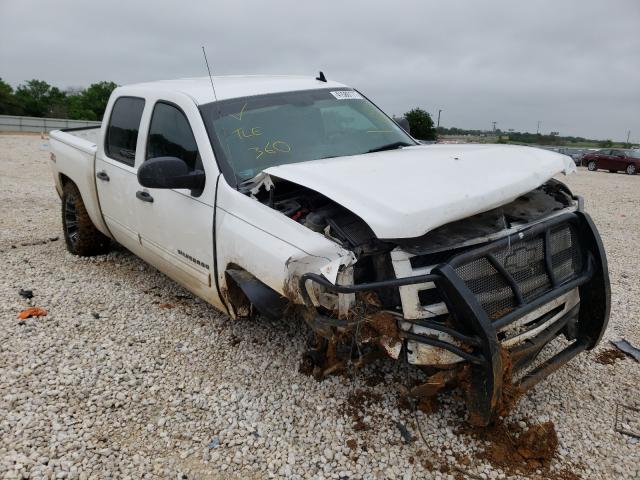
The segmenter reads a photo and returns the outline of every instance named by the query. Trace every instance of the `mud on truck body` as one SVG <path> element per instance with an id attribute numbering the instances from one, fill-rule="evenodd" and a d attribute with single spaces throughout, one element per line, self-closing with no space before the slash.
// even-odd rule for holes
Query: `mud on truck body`
<path id="1" fill-rule="evenodd" d="M 447 385 L 462 384 L 473 424 L 485 425 L 503 411 L 505 398 L 515 398 L 582 351 L 595 347 L 608 322 L 610 295 L 606 258 L 598 232 L 579 198 L 554 176 L 576 170 L 573 160 L 563 155 L 534 148 L 499 145 L 421 145 L 358 91 L 320 76 L 316 79 L 300 77 L 215 77 L 216 96 L 207 77 L 121 87 L 112 94 L 101 132 L 52 132 L 52 167 L 62 202 L 65 237 L 69 250 L 80 255 L 104 252 L 112 238 L 233 318 L 261 315 L 302 319 L 314 333 L 313 347 L 303 354 L 303 367 L 319 378 L 353 365 L 358 366 L 383 355 L 424 368 L 430 375 L 426 383 L 411 390 L 412 397 L 429 397 Z M 534 367 L 539 353 L 557 337 L 564 337 L 562 350 Z"/>

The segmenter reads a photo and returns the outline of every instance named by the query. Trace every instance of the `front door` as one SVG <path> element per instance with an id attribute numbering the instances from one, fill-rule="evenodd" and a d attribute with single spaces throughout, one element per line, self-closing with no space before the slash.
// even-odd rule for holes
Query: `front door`
<path id="1" fill-rule="evenodd" d="M 214 278 L 213 236 L 214 198 L 216 175 L 213 158 L 207 158 L 209 165 L 203 165 L 202 150 L 210 156 L 211 149 L 207 141 L 201 138 L 199 146 L 184 110 L 174 102 L 159 100 L 153 106 L 147 124 L 147 138 L 143 160 L 160 157 L 177 157 L 184 161 L 191 170 L 197 169 L 205 171 L 206 179 L 203 191 L 195 192 L 185 189 L 156 189 L 137 186 L 137 206 L 139 229 L 145 259 L 182 285 L 215 305 L 220 306 Z M 206 136 L 201 120 L 194 118 L 194 123 L 202 129 L 202 134 Z M 187 105 L 193 108 L 192 115 L 198 114 L 195 105 Z"/>
<path id="2" fill-rule="evenodd" d="M 624 152 L 620 150 L 612 150 L 610 160 L 611 164 L 610 168 L 620 171 L 626 169 L 626 164 Z"/>
<path id="3" fill-rule="evenodd" d="M 602 150 L 597 152 L 597 164 L 599 169 L 609 169 L 613 167 L 611 167 L 610 154 L 611 150 Z"/>
<path id="4" fill-rule="evenodd" d="M 143 157 L 137 147 L 140 123 L 145 103 L 145 99 L 134 97 L 121 97 L 115 100 L 109 117 L 105 140 L 104 148 L 98 148 L 95 167 L 97 191 L 101 209 L 105 222 L 115 239 L 129 250 L 139 254 L 141 247 L 137 229 L 136 202 L 135 193 L 137 189 L 136 162 L 137 156 L 140 162 Z"/>

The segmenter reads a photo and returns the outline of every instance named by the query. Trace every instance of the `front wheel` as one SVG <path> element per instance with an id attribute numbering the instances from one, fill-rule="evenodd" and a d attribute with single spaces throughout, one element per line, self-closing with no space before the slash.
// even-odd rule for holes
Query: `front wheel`
<path id="1" fill-rule="evenodd" d="M 99 231 L 92 222 L 88 214 L 80 193 L 76 185 L 69 181 L 63 188 L 62 205 L 62 217 L 63 229 L 66 246 L 68 251 L 76 255 L 83 256 L 92 256 L 107 253 L 110 246 L 110 239 Z"/>
<path id="2" fill-rule="evenodd" d="M 625 170 L 628 175 L 635 175 L 637 172 L 637 167 L 633 164 L 629 164 L 626 168 L 626 170 Z"/>
<path id="3" fill-rule="evenodd" d="M 592 160 L 588 162 L 587 167 L 589 171 L 596 171 L 597 169 L 597 165 L 595 161 L 593 160 Z"/>

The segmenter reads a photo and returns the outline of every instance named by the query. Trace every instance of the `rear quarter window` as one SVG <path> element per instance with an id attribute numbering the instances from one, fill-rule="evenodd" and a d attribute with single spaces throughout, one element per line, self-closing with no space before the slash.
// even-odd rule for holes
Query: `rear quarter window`
<path id="1" fill-rule="evenodd" d="M 106 137 L 105 148 L 106 156 L 130 166 L 134 166 L 135 160 L 136 146 L 140 123 L 141 118 L 145 103 L 145 99 L 134 97 L 120 97 L 115 102 L 109 120 Z"/>

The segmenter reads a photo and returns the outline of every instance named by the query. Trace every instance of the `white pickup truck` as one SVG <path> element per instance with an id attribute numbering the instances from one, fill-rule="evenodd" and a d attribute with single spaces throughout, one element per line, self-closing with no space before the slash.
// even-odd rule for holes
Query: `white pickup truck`
<path id="1" fill-rule="evenodd" d="M 574 172 L 575 164 L 568 156 L 535 148 L 500 145 L 421 145 L 356 89 L 323 78 L 281 76 L 237 76 L 160 81 L 117 88 L 110 97 L 102 127 L 51 131 L 51 165 L 62 204 L 62 219 L 67 249 L 77 255 L 105 254 L 114 240 L 232 318 L 263 314 L 304 320 L 314 334 L 315 343 L 303 356 L 303 366 L 319 377 L 354 364 L 360 365 L 382 353 L 427 369 L 432 375 L 427 383 L 410 391 L 415 397 L 432 395 L 445 385 L 463 381 L 472 423 L 486 424 L 504 408 L 504 397 L 527 389 L 579 353 L 597 345 L 609 320 L 610 291 L 607 266 L 601 240 L 581 201 L 553 176 Z M 534 366 L 537 356 L 550 341 L 563 343 L 557 354 Z"/>

